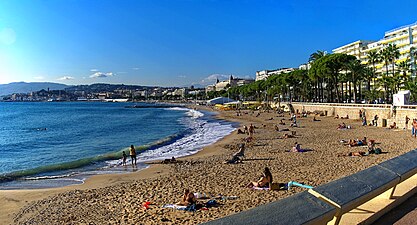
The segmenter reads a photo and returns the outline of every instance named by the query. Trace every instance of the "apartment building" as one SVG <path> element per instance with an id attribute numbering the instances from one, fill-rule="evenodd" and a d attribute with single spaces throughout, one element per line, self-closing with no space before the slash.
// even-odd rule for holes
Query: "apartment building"
<path id="1" fill-rule="evenodd" d="M 359 40 L 340 47 L 333 50 L 334 53 L 343 53 L 356 56 L 364 64 L 369 64 L 367 56 L 370 51 L 379 51 L 383 49 L 390 44 L 395 44 L 399 49 L 400 57 L 396 59 L 396 63 L 408 60 L 414 64 L 414 58 L 410 52 L 413 52 L 417 45 L 417 22 L 412 24 L 399 27 L 385 32 L 384 37 L 378 41 L 365 41 Z M 384 73 L 386 69 L 384 62 L 380 62 L 375 65 L 377 72 Z M 391 71 L 392 69 L 392 65 L 388 65 L 388 70 Z M 415 70 L 415 65 L 411 65 L 411 69 Z"/>
<path id="2" fill-rule="evenodd" d="M 288 73 L 292 72 L 293 71 L 297 69 L 295 68 L 279 68 L 281 69 L 271 70 L 266 70 L 256 71 L 256 81 L 261 80 L 265 80 L 270 76 L 279 74 Z"/>
<path id="3" fill-rule="evenodd" d="M 366 50 L 368 47 L 368 45 L 373 43 L 376 41 L 363 40 L 360 40 L 353 42 L 340 47 L 332 50 L 334 54 L 335 53 L 341 53 L 355 56 L 360 60 L 362 61 L 365 60 L 366 56 Z"/>

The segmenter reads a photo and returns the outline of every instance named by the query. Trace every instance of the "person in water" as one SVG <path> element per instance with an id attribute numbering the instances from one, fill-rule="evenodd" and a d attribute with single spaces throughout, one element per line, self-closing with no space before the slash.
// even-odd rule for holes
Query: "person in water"
<path id="1" fill-rule="evenodd" d="M 127 155 L 126 155 L 125 151 L 123 151 L 123 155 L 122 158 L 123 156 L 122 161 L 123 159 L 122 165 L 125 166 L 126 166 Z"/>
<path id="2" fill-rule="evenodd" d="M 136 151 L 133 145 L 131 145 L 130 150 L 130 155 L 132 162 L 132 166 L 137 165 Z"/>

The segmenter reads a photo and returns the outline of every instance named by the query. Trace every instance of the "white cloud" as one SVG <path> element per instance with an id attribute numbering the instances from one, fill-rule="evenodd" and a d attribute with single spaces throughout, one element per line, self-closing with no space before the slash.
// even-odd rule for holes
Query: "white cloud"
<path id="1" fill-rule="evenodd" d="M 74 78 L 75 77 L 68 76 L 64 76 L 57 79 L 58 80 L 62 80 L 60 81 L 69 80 L 73 80 Z"/>
<path id="2" fill-rule="evenodd" d="M 91 75 L 90 74 L 90 78 L 103 78 L 110 77 L 114 75 L 116 75 L 111 72 L 105 73 L 101 72 L 97 72 L 95 73 Z"/>
<path id="3" fill-rule="evenodd" d="M 91 72 L 98 72 L 98 69 L 90 69 Z"/>

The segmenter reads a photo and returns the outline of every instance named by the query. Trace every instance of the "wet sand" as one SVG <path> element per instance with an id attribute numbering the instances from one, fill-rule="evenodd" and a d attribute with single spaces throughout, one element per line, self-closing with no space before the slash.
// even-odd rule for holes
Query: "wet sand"
<path id="1" fill-rule="evenodd" d="M 232 154 L 237 151 L 238 146 L 247 135 L 235 132 L 196 154 L 181 159 L 182 163 L 170 164 L 152 164 L 151 168 L 139 172 L 120 175 L 100 175 L 87 179 L 86 184 L 53 189 L 34 190 L 0 191 L 0 224 L 61 224 L 66 223 L 85 224 L 195 224 L 215 219 L 286 197 L 305 190 L 296 186 L 289 191 L 258 191 L 244 187 L 251 181 L 257 180 L 266 166 L 270 168 L 275 182 L 299 181 L 314 187 L 354 173 L 416 148 L 417 140 L 411 137 L 410 132 L 373 127 L 362 127 L 360 121 L 334 119 L 330 117 L 316 117 L 322 121 L 312 122 L 312 116 L 297 119 L 302 127 L 289 128 L 289 115 L 285 114 L 285 125 L 279 125 L 280 128 L 288 128 L 292 131 L 296 131 L 296 138 L 280 139 L 285 132 L 276 132 L 274 126 L 283 118 L 274 113 L 261 112 L 260 116 L 256 116 L 257 112 L 243 111 L 242 116 L 236 116 L 236 111 L 220 112 L 220 118 L 236 121 L 248 126 L 251 122 L 256 127 L 253 141 L 247 145 L 243 164 L 223 164 L 225 160 L 230 159 Z M 221 206 L 193 212 L 183 211 L 160 207 L 165 204 L 174 203 L 179 201 L 184 188 L 209 195 L 238 196 L 235 200 L 218 200 Z M 354 151 L 366 151 L 361 147 L 349 147 L 340 143 L 341 139 L 363 138 L 376 139 L 377 147 L 382 148 L 383 154 L 363 157 L 338 157 L 338 155 Z M 300 143 L 302 148 L 313 150 L 304 153 L 286 152 L 293 147 L 295 141 Z M 336 130 L 337 125 L 343 121 L 354 128 L 346 130 Z M 142 205 L 148 201 L 152 203 L 146 211 Z"/>

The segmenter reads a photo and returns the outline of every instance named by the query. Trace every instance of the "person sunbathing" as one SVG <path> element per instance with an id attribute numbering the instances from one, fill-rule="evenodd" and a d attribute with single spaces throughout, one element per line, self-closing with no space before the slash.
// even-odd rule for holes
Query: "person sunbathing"
<path id="1" fill-rule="evenodd" d="M 335 119 L 339 119 L 339 115 L 338 114 L 333 118 Z"/>
<path id="2" fill-rule="evenodd" d="M 343 121 L 342 123 L 338 125 L 337 129 L 346 129 L 347 127 L 345 123 Z"/>
<path id="3" fill-rule="evenodd" d="M 285 125 L 285 122 L 283 122 L 283 119 L 281 119 L 279 124 L 281 125 Z"/>
<path id="4" fill-rule="evenodd" d="M 248 187 L 252 188 L 253 187 L 270 187 L 270 183 L 271 185 L 273 180 L 272 175 L 268 167 L 265 167 L 264 171 L 260 179 L 256 182 L 252 182 L 248 184 Z"/>
<path id="5" fill-rule="evenodd" d="M 301 148 L 301 144 L 298 144 L 296 141 L 294 145 L 294 146 L 291 150 L 291 152 L 303 152 L 303 150 Z"/>
<path id="6" fill-rule="evenodd" d="M 287 133 L 283 135 L 284 140 L 285 139 L 290 138 L 294 138 L 294 135 L 288 134 Z"/>
<path id="7" fill-rule="evenodd" d="M 339 117 L 342 119 L 349 119 L 349 116 L 347 114 L 346 117 Z"/>
<path id="8" fill-rule="evenodd" d="M 196 198 L 192 192 L 191 193 L 189 189 L 185 189 L 183 196 L 181 201 L 177 203 L 177 205 L 188 206 L 196 203 L 197 202 Z"/>
<path id="9" fill-rule="evenodd" d="M 393 124 L 389 126 L 389 129 L 396 129 L 397 127 L 396 122 L 393 122 Z"/>
<path id="10" fill-rule="evenodd" d="M 367 156 L 366 152 L 360 151 L 358 152 L 350 152 L 347 154 L 339 154 L 338 157 L 345 156 L 361 156 L 359 157 L 363 156 Z"/>

